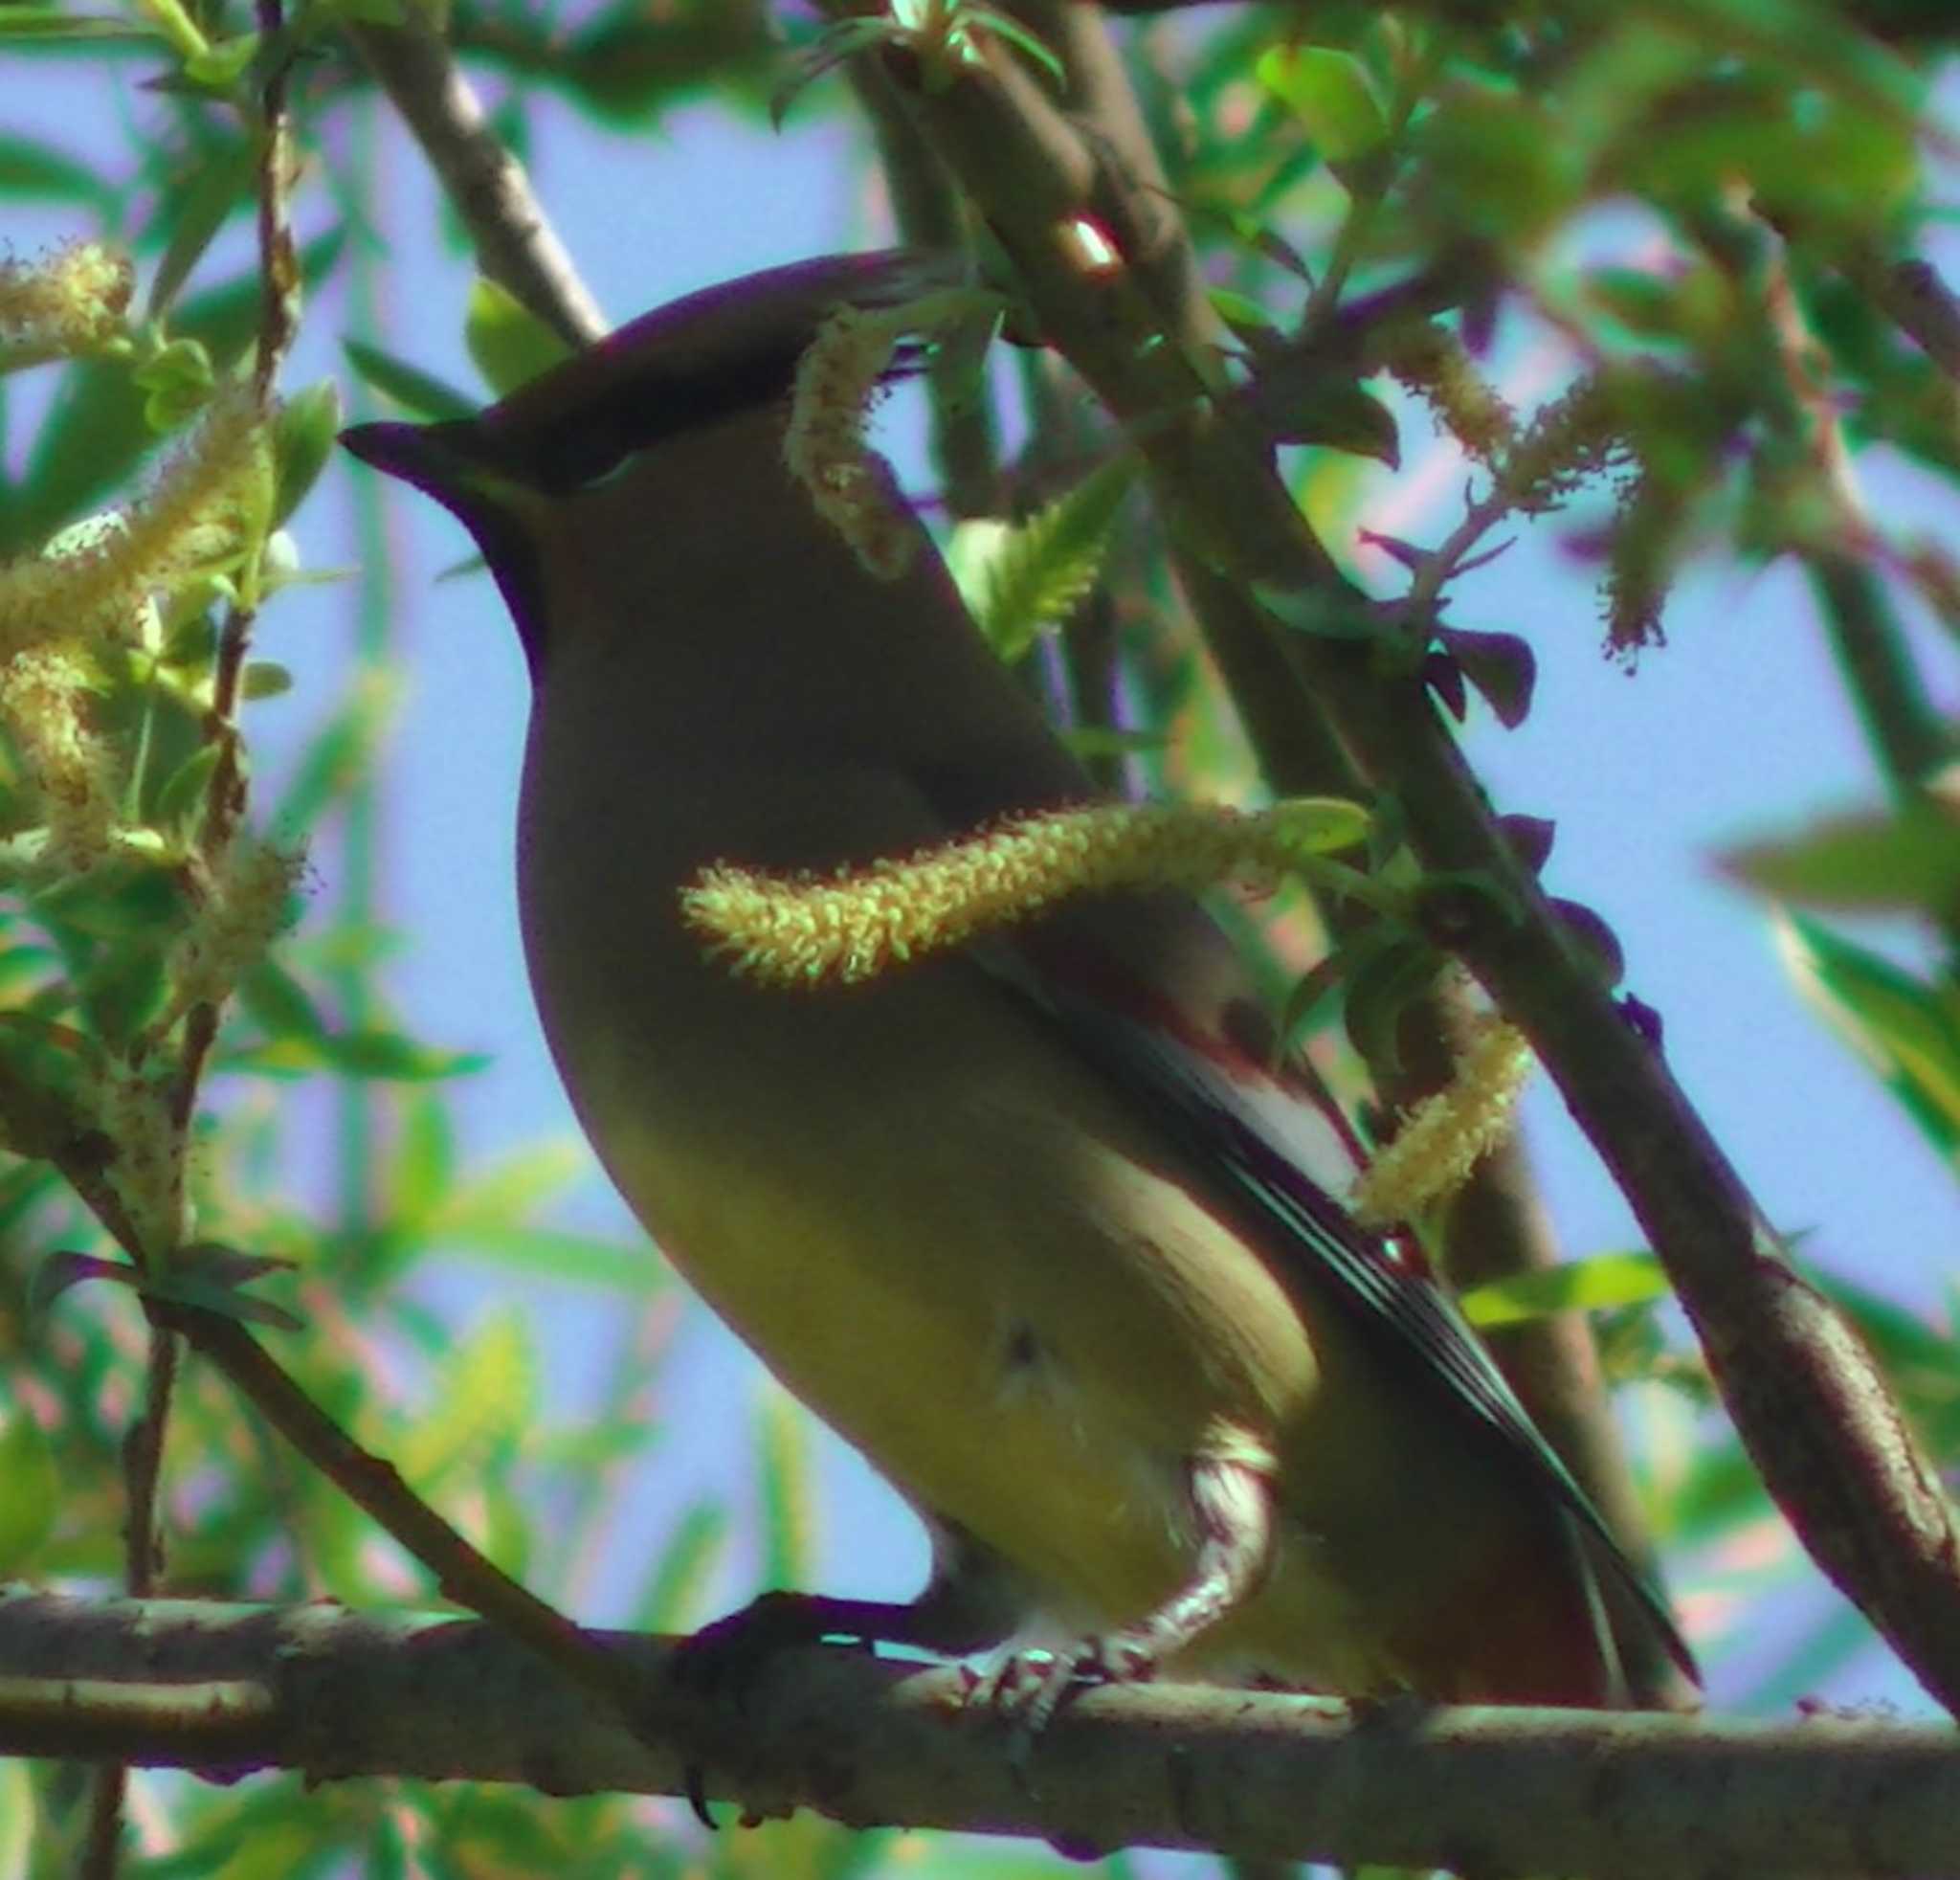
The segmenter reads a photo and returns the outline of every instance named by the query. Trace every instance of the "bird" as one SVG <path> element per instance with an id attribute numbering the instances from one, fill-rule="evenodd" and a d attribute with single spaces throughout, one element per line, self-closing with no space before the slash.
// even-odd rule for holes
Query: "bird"
<path id="1" fill-rule="evenodd" d="M 474 535 L 520 635 L 533 690 L 515 837 L 521 928 L 542 1026 L 578 1118 L 612 1180 L 660 1250 L 786 1388 L 860 1451 L 920 1516 L 933 1544 L 928 1585 L 909 1603 L 775 1591 L 707 1632 L 727 1639 L 851 1638 L 958 1655 L 994 1652 L 991 1699 L 1038 1721 L 1082 1686 L 1162 1675 L 1370 1696 L 1595 1707 L 1631 1701 L 1602 1595 L 1610 1587 L 1690 1681 L 1695 1664 L 1660 1594 L 1628 1559 L 1436 1279 L 1392 1240 L 1358 1225 L 1337 1197 L 1354 1171 L 1342 1133 L 1281 1058 L 1244 962 L 1196 900 L 1162 889 L 1071 900 L 1011 930 L 853 985 L 774 989 L 734 972 L 683 919 L 682 893 L 711 864 L 828 875 L 1097 796 L 1080 763 L 974 626 L 921 521 L 906 512 L 918 551 L 898 578 L 874 577 L 784 468 L 785 412 L 797 365 L 835 308 L 897 306 L 945 277 L 944 258 L 894 251 L 810 259 L 714 286 L 643 316 L 470 418 L 352 427 L 346 449 L 442 504 Z"/>

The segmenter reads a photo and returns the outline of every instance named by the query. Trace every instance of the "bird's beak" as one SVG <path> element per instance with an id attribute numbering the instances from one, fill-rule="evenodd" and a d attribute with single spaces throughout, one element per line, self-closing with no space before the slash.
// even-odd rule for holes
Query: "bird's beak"
<path id="1" fill-rule="evenodd" d="M 398 422 L 375 422 L 350 427 L 341 433 L 339 441 L 354 456 L 374 468 L 412 484 L 460 515 L 467 498 L 481 481 L 479 469 L 444 435 L 454 428 L 448 425 L 423 426 Z"/>

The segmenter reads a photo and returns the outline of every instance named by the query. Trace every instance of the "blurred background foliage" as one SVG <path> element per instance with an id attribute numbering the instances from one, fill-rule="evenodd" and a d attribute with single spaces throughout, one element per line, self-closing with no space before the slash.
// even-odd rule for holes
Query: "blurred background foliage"
<path id="1" fill-rule="evenodd" d="M 553 1215 L 579 1157 L 550 1145 L 482 1158 L 459 1151 L 454 1094 L 483 1064 L 420 1035 L 388 992 L 398 950 L 376 859 L 376 762 L 391 723 L 390 542 L 373 486 L 360 487 L 361 568 L 344 574 L 355 654 L 276 790 L 255 789 L 242 825 L 312 861 L 293 924 L 232 975 L 208 1056 L 189 1049 L 177 978 L 232 830 L 211 782 L 282 669 L 249 661 L 232 707 L 215 705 L 227 648 L 301 580 L 283 524 L 323 465 L 341 402 L 441 415 L 535 370 L 553 345 L 497 290 L 479 290 L 469 336 L 485 386 L 446 386 L 389 346 L 373 311 L 390 258 L 371 238 L 376 95 L 356 36 L 372 26 L 440 24 L 520 156 L 546 111 L 656 141 L 670 108 L 703 99 L 748 121 L 857 113 L 863 98 L 831 73 L 819 11 L 755 0 L 454 3 L 435 23 L 391 0 L 299 0 L 285 9 L 132 0 L 123 9 L 0 3 L 0 86 L 90 65 L 124 75 L 122 116 L 92 127 L 90 150 L 0 130 L 0 198 L 131 257 L 131 291 L 79 341 L 16 317 L 0 352 L 0 546 L 17 572 L 72 524 L 131 503 L 267 342 L 261 262 L 250 247 L 267 168 L 266 78 L 284 74 L 293 147 L 288 193 L 307 321 L 331 320 L 345 347 L 336 381 L 280 384 L 275 494 L 211 556 L 143 577 L 144 620 L 74 654 L 110 834 L 82 866 L 49 859 L 59 796 L 29 724 L 8 725 L 0 802 L 0 1066 L 41 1104 L 11 1107 L 0 1183 L 0 1574 L 105 1591 L 127 1578 L 125 1444 L 157 1379 L 149 1333 L 128 1286 L 80 1285 L 107 1244 L 33 1126 L 74 1115 L 115 1137 L 107 1090 L 157 1086 L 200 1244 L 293 1263 L 251 1281 L 188 1260 L 170 1281 L 261 1322 L 311 1396 L 518 1575 L 569 1607 L 616 1547 L 621 1477 L 662 1440 L 659 1383 L 679 1300 L 658 1265 Z M 1448 552 L 1389 541 L 1389 555 L 1436 592 L 1519 527 L 1549 527 L 1598 576 L 1603 649 L 1630 662 L 1661 636 L 1668 585 L 1690 561 L 1798 562 L 1815 589 L 1875 762 L 1871 803 L 1730 852 L 1722 864 L 1763 896 L 1803 988 L 1948 1162 L 1960 1147 L 1960 849 L 1950 728 L 1906 618 L 1960 634 L 1960 567 L 1949 539 L 1895 532 L 1861 501 L 1858 466 L 1880 447 L 1948 485 L 1960 468 L 1960 316 L 1916 259 L 1952 214 L 1950 8 L 1904 0 L 1366 5 L 1114 9 L 1130 78 L 1240 357 L 1234 369 L 1285 442 L 1303 507 L 1331 544 L 1352 537 L 1360 462 L 1398 462 L 1432 420 L 1454 433 L 1481 476 Z M 1220 795 L 1253 778 L 1240 721 L 1192 640 L 1147 515 L 1097 469 L 1107 442 L 1050 361 L 1023 354 L 956 423 L 941 505 L 1006 656 L 1021 657 L 1111 781 Z M 128 1871 L 161 1874 L 462 1873 L 854 1875 L 922 1866 L 1015 1874 L 1046 1864 L 1020 1852 L 847 1832 L 812 1818 L 705 1841 L 663 1803 L 373 1782 L 306 1789 L 296 1777 L 224 1787 L 145 1779 L 130 1796 Z M 361 1603 L 428 1600 L 420 1576 L 202 1366 L 188 1365 L 169 1399 L 155 1589 L 180 1596 Z M 1697 1363 L 1651 1306 L 1651 1267 L 1626 1254 L 1480 1295 L 1492 1322 L 1574 1303 L 1599 1310 L 1612 1373 L 1682 1387 L 1640 1479 L 1671 1561 L 1704 1561 L 1773 1518 L 1734 1441 L 1699 1417 Z M 575 1417 L 541 1387 L 537 1325 L 515 1308 L 451 1314 L 410 1283 L 432 1265 L 606 1287 L 635 1327 Z M 1960 1456 L 1960 1378 L 1948 1320 L 1836 1283 L 1940 1458 Z M 1512 323 L 1558 337 L 1600 402 L 1535 481 L 1519 465 L 1539 431 L 1489 390 L 1493 337 Z M 0 1767 L 0 1877 L 73 1871 L 96 1806 L 83 1772 Z M 1308 1001 L 1350 1089 L 1366 1046 L 1430 983 L 1432 962 L 1359 943 Z M 697 1623 L 729 1529 L 724 1507 L 700 1502 L 635 1572 L 623 1623 L 670 1630 Z M 794 1416 L 771 1404 L 754 1442 L 768 1584 L 807 1579 L 810 1472 Z M 1452 631 L 1436 652 L 1437 696 L 1461 717 L 1480 692 L 1509 724 L 1530 709 L 1530 649 L 1516 636 Z M 1698 1643 L 1743 1631 L 1797 1564 L 1780 1541 L 1700 1578 Z M 1807 1691 L 1868 1636 L 1838 1613 L 1782 1641 L 1756 1679 L 1765 1707 Z M 1271 918 L 1277 985 L 1302 963 L 1296 931 Z M 0 659 L 75 636 L 5 627 Z M 1006 529 L 1075 489 L 1039 534 Z"/>

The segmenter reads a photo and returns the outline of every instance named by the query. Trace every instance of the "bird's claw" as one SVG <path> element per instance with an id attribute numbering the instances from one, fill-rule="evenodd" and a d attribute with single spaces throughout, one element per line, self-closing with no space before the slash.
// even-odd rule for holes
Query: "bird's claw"
<path id="1" fill-rule="evenodd" d="M 970 1707 L 985 1709 L 1013 1725 L 1023 1754 L 1072 1694 L 1098 1685 L 1145 1682 L 1156 1673 L 1156 1658 L 1147 1643 L 1124 1633 L 1087 1637 L 1065 1649 L 1031 1648 L 1013 1652 L 976 1681 L 967 1699 Z"/>

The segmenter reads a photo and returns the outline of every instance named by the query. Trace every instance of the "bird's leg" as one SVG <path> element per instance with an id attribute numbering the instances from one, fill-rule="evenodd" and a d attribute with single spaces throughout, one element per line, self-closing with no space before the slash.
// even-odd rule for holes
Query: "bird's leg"
<path id="1" fill-rule="evenodd" d="M 1240 1460 L 1200 1457 L 1188 1465 L 1188 1491 L 1199 1541 L 1191 1576 L 1179 1589 L 1153 1611 L 1117 1631 L 1086 1638 L 1063 1651 L 1035 1650 L 1013 1654 L 977 1686 L 971 1699 L 1013 1719 L 1030 1738 L 1048 1723 L 1072 1688 L 1101 1683 L 1143 1681 L 1243 1603 L 1258 1590 L 1271 1564 L 1274 1546 L 1273 1508 L 1268 1472 Z"/>

